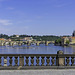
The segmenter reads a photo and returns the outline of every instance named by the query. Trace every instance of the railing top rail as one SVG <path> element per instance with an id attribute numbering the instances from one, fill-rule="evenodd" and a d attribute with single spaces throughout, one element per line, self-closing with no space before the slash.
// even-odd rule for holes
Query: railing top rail
<path id="1" fill-rule="evenodd" d="M 53 56 L 57 56 L 57 54 L 0 54 L 0 57 L 5 56 L 10 56 L 8 57 L 14 56 L 19 57 L 17 56 L 21 56 L 24 57 L 22 56 L 30 57 L 28 56 L 35 57 L 33 56 L 39 57 L 39 56 L 43 57 L 47 56 L 45 57 Z"/>
<path id="2" fill-rule="evenodd" d="M 50 56 L 57 57 L 55 56 L 62 57 L 75 57 L 75 54 L 0 54 L 0 57 L 4 56 L 7 57 L 7 56 L 11 57 L 15 56 L 16 57 L 20 56 L 21 57 L 25 57 L 23 56 L 30 57 L 28 56 L 34 57 L 34 56 L 38 57 L 42 56 L 40 57 L 46 57 L 44 56 L 49 57 Z"/>
<path id="3" fill-rule="evenodd" d="M 58 57 L 75 57 L 75 54 L 58 54 Z"/>

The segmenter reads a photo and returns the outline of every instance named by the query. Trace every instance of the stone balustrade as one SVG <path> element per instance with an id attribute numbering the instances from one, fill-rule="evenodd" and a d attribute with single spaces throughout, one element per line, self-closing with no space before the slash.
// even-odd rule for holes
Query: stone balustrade
<path id="1" fill-rule="evenodd" d="M 0 54 L 0 68 L 3 67 L 1 68 L 5 67 L 4 68 L 12 67 L 10 68 L 15 67 L 13 68 L 18 67 L 19 67 L 19 69 L 23 67 L 24 68 L 28 68 L 26 67 L 31 68 L 33 68 L 31 67 L 36 68 L 34 67 L 39 68 L 37 67 L 41 68 L 45 68 L 58 67 L 74 67 L 75 65 L 75 54 L 63 54 L 63 51 L 58 51 L 57 54 Z"/>

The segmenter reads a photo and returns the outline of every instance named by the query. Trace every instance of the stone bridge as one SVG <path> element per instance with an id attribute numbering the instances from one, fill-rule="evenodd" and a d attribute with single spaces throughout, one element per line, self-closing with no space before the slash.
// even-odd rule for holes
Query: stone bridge
<path id="1" fill-rule="evenodd" d="M 52 41 L 0 41 L 0 46 L 11 45 L 9 46 L 19 45 L 19 46 L 27 44 L 28 46 L 32 44 L 36 44 L 38 46 L 41 44 L 45 44 L 47 46 L 51 43 L 55 44 L 54 43 L 56 42 Z"/>

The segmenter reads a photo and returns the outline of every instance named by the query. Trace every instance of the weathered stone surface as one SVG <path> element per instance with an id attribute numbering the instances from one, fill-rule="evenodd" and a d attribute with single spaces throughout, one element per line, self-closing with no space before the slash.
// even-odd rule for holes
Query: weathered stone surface
<path id="1" fill-rule="evenodd" d="M 64 69 L 66 70 L 62 69 L 57 69 L 59 70 L 55 69 L 45 69 L 43 70 L 0 70 L 0 75 L 75 75 L 75 69 Z"/>
<path id="2" fill-rule="evenodd" d="M 4 59 L 4 66 L 7 66 L 7 59 Z"/>
<path id="3" fill-rule="evenodd" d="M 60 50 L 56 53 L 59 54 L 63 54 L 63 51 Z"/>
<path id="4" fill-rule="evenodd" d="M 59 66 L 65 66 L 65 59 L 63 58 L 59 58 Z"/>
<path id="5" fill-rule="evenodd" d="M 65 64 L 65 58 L 60 57 L 59 59 L 59 56 L 57 62 L 58 60 L 57 64 L 58 62 L 58 66 L 64 66 Z M 64 52 L 59 50 L 57 53 L 58 54 L 62 55 L 63 53 Z"/>
<path id="6" fill-rule="evenodd" d="M 24 64 L 24 58 L 20 58 L 20 66 L 23 66 Z"/>

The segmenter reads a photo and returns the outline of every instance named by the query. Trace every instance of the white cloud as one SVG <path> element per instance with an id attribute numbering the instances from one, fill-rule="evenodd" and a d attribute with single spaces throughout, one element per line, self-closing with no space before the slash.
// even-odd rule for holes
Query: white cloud
<path id="1" fill-rule="evenodd" d="M 0 25 L 10 25 L 13 24 L 9 21 L 11 20 L 6 20 L 0 19 Z"/>

